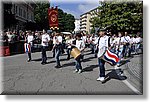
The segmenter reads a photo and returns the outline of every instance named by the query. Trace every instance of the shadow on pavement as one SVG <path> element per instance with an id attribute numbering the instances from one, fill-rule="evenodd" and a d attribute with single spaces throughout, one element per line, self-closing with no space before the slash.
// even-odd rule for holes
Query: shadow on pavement
<path id="1" fill-rule="evenodd" d="M 82 62 L 85 62 L 92 61 L 90 60 L 96 58 L 93 56 L 94 57 L 90 57 L 85 59 L 84 58 Z"/>
<path id="2" fill-rule="evenodd" d="M 75 62 L 71 62 L 69 63 L 63 64 L 63 67 L 62 68 L 70 66 L 75 66 Z"/>
<path id="3" fill-rule="evenodd" d="M 91 65 L 83 69 L 83 72 L 93 71 L 93 69 L 98 67 L 98 65 Z"/>
<path id="4" fill-rule="evenodd" d="M 121 66 L 131 61 L 129 60 L 121 60 L 120 64 L 121 63 L 119 66 Z"/>
<path id="5" fill-rule="evenodd" d="M 108 81 L 112 79 L 116 79 L 116 80 L 126 80 L 127 78 L 126 76 L 123 75 L 121 75 L 119 73 L 123 73 L 121 70 L 121 69 L 116 69 L 116 70 L 115 69 L 112 69 L 112 71 L 108 73 L 106 76 L 106 80 L 103 83 L 106 83 Z M 119 75 L 118 74 L 119 74 Z"/>

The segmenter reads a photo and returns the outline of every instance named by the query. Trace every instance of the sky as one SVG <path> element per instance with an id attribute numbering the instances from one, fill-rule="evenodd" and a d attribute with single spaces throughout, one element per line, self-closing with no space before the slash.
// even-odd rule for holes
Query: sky
<path id="1" fill-rule="evenodd" d="M 49 0 L 50 4 L 50 6 L 59 6 L 57 7 L 61 9 L 65 12 L 71 14 L 77 19 L 79 19 L 81 14 L 82 14 L 91 10 L 99 6 L 99 0 Z"/>

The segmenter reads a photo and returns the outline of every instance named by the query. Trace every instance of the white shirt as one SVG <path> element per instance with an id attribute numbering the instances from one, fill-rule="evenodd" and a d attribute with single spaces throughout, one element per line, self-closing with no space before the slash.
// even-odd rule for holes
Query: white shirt
<path id="1" fill-rule="evenodd" d="M 135 43 L 139 43 L 142 42 L 142 38 L 141 37 L 137 37 L 136 39 L 135 37 Z"/>
<path id="2" fill-rule="evenodd" d="M 76 46 L 80 51 L 85 48 L 85 44 L 83 40 L 76 40 Z"/>
<path id="3" fill-rule="evenodd" d="M 32 42 L 34 38 L 33 35 L 28 35 L 27 38 L 27 43 L 30 43 L 32 45 L 34 43 Z"/>
<path id="4" fill-rule="evenodd" d="M 122 43 L 125 42 L 124 39 L 124 37 L 119 38 L 121 37 L 117 37 L 114 41 L 116 48 L 119 48 L 117 47 L 123 48 L 123 44 L 118 45 L 120 44 L 118 43 Z"/>
<path id="5" fill-rule="evenodd" d="M 53 39 L 53 43 L 55 46 L 56 42 L 56 36 L 54 36 Z"/>
<path id="6" fill-rule="evenodd" d="M 68 44 L 71 44 L 73 43 L 74 39 L 68 39 L 70 40 L 66 40 L 67 45 Z M 71 48 L 71 46 L 69 45 L 68 48 Z"/>
<path id="7" fill-rule="evenodd" d="M 58 36 L 55 38 L 59 41 L 57 42 L 56 43 L 56 44 L 62 43 L 62 36 Z M 60 43 L 58 43 L 58 42 L 59 42 Z"/>
<path id="8" fill-rule="evenodd" d="M 135 43 L 135 39 L 136 40 L 133 36 L 130 41 L 131 44 Z"/>
<path id="9" fill-rule="evenodd" d="M 83 36 L 82 39 L 85 43 L 87 39 L 87 37 L 85 36 Z"/>
<path id="10" fill-rule="evenodd" d="M 12 41 L 13 37 L 13 35 L 11 34 L 7 34 L 8 38 L 8 41 Z"/>
<path id="11" fill-rule="evenodd" d="M 96 39 L 97 40 L 93 43 L 98 44 L 98 40 L 100 41 L 99 42 L 98 49 L 99 47 L 98 53 L 98 57 L 101 57 L 100 54 L 101 56 L 101 52 L 100 51 L 103 47 L 108 48 L 108 39 L 109 37 L 105 35 L 106 36 L 101 37 L 100 40 L 98 39 L 100 38 Z"/>
<path id="12" fill-rule="evenodd" d="M 42 41 L 41 45 L 44 46 L 48 46 L 48 43 L 50 40 L 50 36 L 46 33 L 42 35 Z M 47 43 L 43 43 L 43 41 L 46 41 Z"/>
<path id="13" fill-rule="evenodd" d="M 130 41 L 130 37 L 128 36 L 123 36 L 124 40 L 125 43 L 129 43 Z"/>

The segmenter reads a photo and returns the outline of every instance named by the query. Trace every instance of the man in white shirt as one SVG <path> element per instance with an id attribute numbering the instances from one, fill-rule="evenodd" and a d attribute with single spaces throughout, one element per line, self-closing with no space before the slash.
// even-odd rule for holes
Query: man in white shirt
<path id="1" fill-rule="evenodd" d="M 56 54 L 55 56 L 56 64 L 55 68 L 59 68 L 62 67 L 60 63 L 60 61 L 59 57 L 62 51 L 62 46 L 63 48 L 62 43 L 62 37 L 59 32 L 58 34 L 57 32 L 55 39 L 56 37 L 55 41 L 56 40 L 55 50 Z"/>
<path id="2" fill-rule="evenodd" d="M 98 44 L 98 55 L 97 53 L 98 59 L 99 69 L 100 73 L 99 76 L 97 80 L 98 81 L 104 82 L 105 80 L 105 61 L 99 57 L 101 57 L 101 52 L 100 52 L 102 48 L 103 48 L 107 49 L 108 47 L 108 37 L 105 33 L 105 31 L 99 31 L 99 34 L 100 38 L 94 42 L 94 44 Z"/>
<path id="3" fill-rule="evenodd" d="M 130 41 L 130 37 L 129 37 L 127 32 L 125 32 L 124 40 L 125 46 L 124 44 L 123 55 L 125 57 L 127 57 L 127 54 L 129 58 L 131 54 Z"/>
<path id="4" fill-rule="evenodd" d="M 73 45 L 74 38 L 73 40 L 72 35 L 69 35 L 66 39 L 67 51 L 67 56 L 68 54 L 67 59 L 68 61 L 70 58 L 71 46 L 72 43 Z"/>
<path id="5" fill-rule="evenodd" d="M 135 53 L 138 54 L 139 52 L 140 46 L 142 42 L 142 38 L 140 37 L 140 33 L 138 32 L 136 37 L 135 40 Z"/>
<path id="6" fill-rule="evenodd" d="M 45 32 L 47 31 L 43 30 L 42 39 L 42 43 L 41 41 L 42 49 L 41 47 L 42 53 L 42 60 L 41 64 L 43 65 L 47 64 L 46 60 L 47 62 L 46 48 L 47 50 L 48 46 L 50 40 L 50 36 Z"/>
<path id="7" fill-rule="evenodd" d="M 121 63 L 120 64 L 122 57 L 123 59 L 123 50 L 124 46 L 125 42 L 124 44 L 125 41 L 123 40 L 125 40 L 123 36 L 122 38 L 122 33 L 120 32 L 118 32 L 118 36 L 115 42 L 116 50 L 116 54 L 117 54 L 119 58 L 119 62 L 117 64 L 118 68 L 119 67 Z"/>
<path id="8" fill-rule="evenodd" d="M 31 53 L 33 49 L 33 42 L 34 38 L 31 32 L 27 32 L 27 35 L 25 41 L 29 44 L 30 44 L 31 51 L 29 52 L 28 53 L 28 62 L 30 62 L 32 58 L 31 57 Z"/>

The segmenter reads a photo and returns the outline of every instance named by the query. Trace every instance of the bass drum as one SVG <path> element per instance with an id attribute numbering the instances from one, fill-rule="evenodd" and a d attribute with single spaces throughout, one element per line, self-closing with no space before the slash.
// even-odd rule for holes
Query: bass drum
<path id="1" fill-rule="evenodd" d="M 80 50 L 78 48 L 74 47 L 73 49 L 72 47 L 71 54 L 74 58 L 75 59 L 77 59 L 81 54 Z"/>

